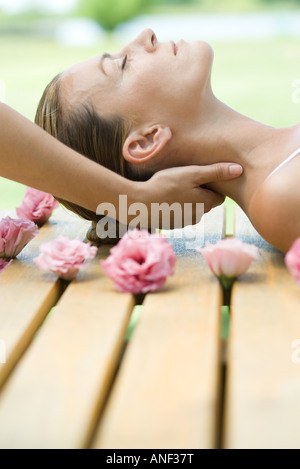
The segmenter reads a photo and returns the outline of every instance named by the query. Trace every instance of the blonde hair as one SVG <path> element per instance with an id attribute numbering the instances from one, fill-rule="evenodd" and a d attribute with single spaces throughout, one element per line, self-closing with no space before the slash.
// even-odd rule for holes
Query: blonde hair
<path id="1" fill-rule="evenodd" d="M 124 142 L 130 130 L 130 123 L 124 119 L 118 116 L 108 118 L 101 116 L 95 111 L 91 105 L 84 104 L 80 104 L 74 109 L 65 109 L 60 96 L 60 81 L 61 73 L 52 79 L 45 89 L 38 106 L 35 118 L 35 123 L 66 145 L 88 158 L 127 178 L 134 179 L 140 178 L 133 170 L 124 159 L 122 155 L 122 150 Z M 56 199 L 68 209 L 85 219 L 92 221 L 92 225 L 87 234 L 87 239 L 94 244 L 99 244 L 105 241 L 99 239 L 96 233 L 96 226 L 101 216 L 74 203 L 56 197 Z M 106 242 L 118 241 L 119 237 L 114 240 L 106 240 Z"/>

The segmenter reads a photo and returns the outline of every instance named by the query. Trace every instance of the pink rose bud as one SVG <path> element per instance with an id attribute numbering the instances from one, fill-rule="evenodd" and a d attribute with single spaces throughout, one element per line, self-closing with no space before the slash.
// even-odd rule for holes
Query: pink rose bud
<path id="1" fill-rule="evenodd" d="M 284 259 L 287 267 L 289 271 L 292 275 L 294 278 L 296 282 L 300 284 L 300 237 L 294 241 L 294 242 L 286 254 Z"/>
<path id="2" fill-rule="evenodd" d="M 0 258 L 0 274 L 12 261 L 12 259 L 6 259 Z"/>
<path id="3" fill-rule="evenodd" d="M 97 247 L 88 244 L 78 239 L 72 240 L 62 235 L 54 240 L 43 244 L 40 247 L 40 255 L 33 260 L 37 266 L 43 270 L 48 270 L 54 273 L 61 278 L 68 281 L 74 279 L 78 273 L 80 269 L 84 268 L 88 263 L 88 259 L 93 259 L 97 252 Z"/>
<path id="4" fill-rule="evenodd" d="M 211 271 L 218 277 L 225 277 L 233 279 L 245 273 L 253 260 L 257 260 L 259 256 L 259 252 L 257 247 L 253 245 L 245 243 L 238 239 L 232 238 L 228 238 L 219 241 L 215 244 L 208 243 L 205 248 L 196 248 L 198 252 L 202 253 Z"/>
<path id="5" fill-rule="evenodd" d="M 169 275 L 173 275 L 176 258 L 173 247 L 164 236 L 157 234 L 151 234 L 145 230 L 134 229 L 126 232 L 117 245 L 110 250 L 110 255 L 104 260 L 101 263 L 104 273 L 114 281 L 114 285 L 117 290 L 121 292 L 129 292 L 135 294 L 148 292 L 157 290 L 163 287 Z"/>
<path id="6" fill-rule="evenodd" d="M 22 250 L 38 233 L 38 229 L 37 225 L 33 222 L 28 220 L 17 219 L 13 219 L 10 217 L 4 217 L 0 222 L 0 258 L 13 258 L 17 256 Z"/>
<path id="7" fill-rule="evenodd" d="M 16 210 L 17 216 L 24 219 L 28 219 L 34 222 L 38 225 L 41 226 L 48 220 L 52 213 L 54 209 L 59 207 L 58 201 L 50 194 L 28 187 L 27 187 L 22 203 Z"/>

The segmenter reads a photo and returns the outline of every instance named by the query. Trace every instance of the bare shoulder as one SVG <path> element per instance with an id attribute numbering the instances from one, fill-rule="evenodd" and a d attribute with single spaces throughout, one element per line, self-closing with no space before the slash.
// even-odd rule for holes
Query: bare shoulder
<path id="1" fill-rule="evenodd" d="M 250 202 L 249 215 L 254 226 L 264 239 L 281 251 L 286 252 L 296 238 L 300 237 L 300 158 L 297 158 L 284 167 L 261 184 L 254 194 Z"/>

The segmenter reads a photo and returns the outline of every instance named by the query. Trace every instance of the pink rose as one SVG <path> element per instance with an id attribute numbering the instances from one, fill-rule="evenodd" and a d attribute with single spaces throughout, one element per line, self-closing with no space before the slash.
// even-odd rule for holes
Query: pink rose
<path id="1" fill-rule="evenodd" d="M 117 290 L 123 292 L 129 292 L 135 294 L 140 293 L 144 293 L 162 288 L 168 276 L 173 275 L 176 258 L 173 247 L 164 236 L 156 234 L 151 235 L 148 231 L 135 229 L 127 232 L 116 245 L 110 251 L 110 255 L 104 260 L 101 263 L 104 273 L 114 281 L 114 285 Z"/>
<path id="2" fill-rule="evenodd" d="M 97 252 L 97 247 L 85 243 L 78 239 L 72 240 L 62 235 L 54 240 L 43 244 L 40 247 L 40 255 L 33 260 L 37 266 L 44 270 L 48 270 L 54 273 L 61 278 L 67 280 L 71 280 L 76 277 L 78 271 L 88 264 L 87 260 L 94 258 Z"/>
<path id="3" fill-rule="evenodd" d="M 12 261 L 12 259 L 6 259 L 0 258 L 0 274 Z"/>
<path id="4" fill-rule="evenodd" d="M 28 187 L 27 187 L 21 206 L 16 209 L 16 212 L 19 218 L 28 219 L 35 222 L 39 226 L 43 225 L 50 217 L 54 209 L 59 207 L 58 201 L 51 195 L 47 193 Z"/>
<path id="5" fill-rule="evenodd" d="M 230 279 L 234 279 L 246 272 L 253 260 L 258 260 L 259 252 L 257 247 L 253 245 L 245 243 L 238 239 L 231 238 L 218 241 L 215 245 L 208 243 L 205 248 L 198 248 L 197 251 L 202 253 L 211 271 L 218 277 L 226 277 Z"/>
<path id="6" fill-rule="evenodd" d="M 21 251 L 38 233 L 38 229 L 37 225 L 33 222 L 28 220 L 17 219 L 13 219 L 7 216 L 0 221 L 0 258 L 13 258 L 17 256 Z"/>
<path id="7" fill-rule="evenodd" d="M 296 281 L 296 282 L 300 284 L 300 238 L 297 238 L 291 246 L 284 258 L 286 266 Z"/>

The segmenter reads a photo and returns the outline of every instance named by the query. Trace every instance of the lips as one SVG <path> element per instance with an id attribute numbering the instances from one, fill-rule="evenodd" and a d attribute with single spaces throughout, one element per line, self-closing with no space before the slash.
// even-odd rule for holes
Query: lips
<path id="1" fill-rule="evenodd" d="M 175 57 L 177 54 L 177 50 L 178 50 L 177 46 L 174 41 L 171 41 L 171 43 Z"/>

